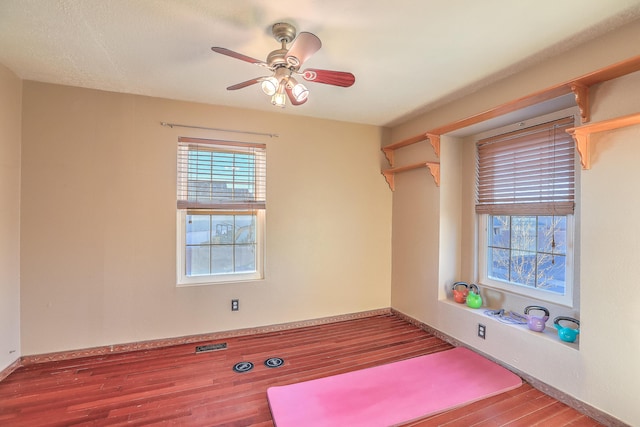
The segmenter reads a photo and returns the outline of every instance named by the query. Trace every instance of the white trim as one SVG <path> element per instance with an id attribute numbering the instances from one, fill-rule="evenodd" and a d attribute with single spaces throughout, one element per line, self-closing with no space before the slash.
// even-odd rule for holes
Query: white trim
<path id="1" fill-rule="evenodd" d="M 525 120 L 522 120 L 516 123 L 489 130 L 473 135 L 474 142 L 501 134 L 507 133 L 534 126 L 566 117 L 573 116 L 575 123 L 579 123 L 580 118 L 579 109 L 576 107 L 572 107 L 557 111 Z"/>

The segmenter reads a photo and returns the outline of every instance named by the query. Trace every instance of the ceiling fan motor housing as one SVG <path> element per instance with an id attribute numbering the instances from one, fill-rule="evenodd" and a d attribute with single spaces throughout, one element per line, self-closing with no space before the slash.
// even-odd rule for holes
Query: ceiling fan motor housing
<path id="1" fill-rule="evenodd" d="M 287 66 L 288 64 L 285 58 L 286 52 L 287 54 L 287 49 L 278 49 L 269 53 L 267 57 L 267 63 L 269 67 L 273 69 L 282 66 Z"/>
<path id="2" fill-rule="evenodd" d="M 282 43 L 289 43 L 295 39 L 296 35 L 296 30 L 294 26 L 290 24 L 286 23 L 277 23 L 272 26 L 272 32 L 276 40 Z"/>

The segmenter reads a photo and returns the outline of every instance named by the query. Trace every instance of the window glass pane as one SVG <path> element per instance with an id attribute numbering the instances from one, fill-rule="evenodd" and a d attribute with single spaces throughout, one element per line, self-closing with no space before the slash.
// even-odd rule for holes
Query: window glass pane
<path id="1" fill-rule="evenodd" d="M 233 245 L 216 245 L 211 247 L 211 274 L 216 274 L 233 273 Z"/>
<path id="2" fill-rule="evenodd" d="M 256 243 L 256 238 L 255 229 L 256 217 L 255 215 L 236 215 L 235 220 L 235 243 L 239 244 Z"/>
<path id="3" fill-rule="evenodd" d="M 561 255 L 554 255 L 543 253 L 538 253 L 538 268 L 537 287 L 545 290 L 564 295 L 565 291 L 565 287 L 566 257 Z"/>
<path id="4" fill-rule="evenodd" d="M 566 215 L 561 217 L 554 217 L 554 232 L 553 241 L 555 246 L 552 253 L 561 254 L 567 254 L 567 219 Z"/>
<path id="5" fill-rule="evenodd" d="M 210 246 L 186 246 L 186 275 L 189 276 L 206 275 L 211 274 L 210 265 Z"/>
<path id="6" fill-rule="evenodd" d="M 209 243 L 211 238 L 210 221 L 210 216 L 206 215 L 186 215 L 186 244 L 189 245 L 205 243 Z"/>
<path id="7" fill-rule="evenodd" d="M 559 254 L 566 254 L 566 217 L 562 216 L 541 216 L 538 220 L 538 251 Z"/>
<path id="8" fill-rule="evenodd" d="M 534 216 L 512 216 L 511 225 L 511 248 L 521 250 L 535 252 L 537 240 L 536 217 Z"/>
<path id="9" fill-rule="evenodd" d="M 211 215 L 212 221 L 212 225 L 213 237 L 211 243 L 214 244 L 232 244 L 234 237 L 234 215 Z"/>
<path id="10" fill-rule="evenodd" d="M 236 245 L 235 248 L 235 272 L 251 272 L 256 271 L 256 266 L 255 245 Z"/>
<path id="11" fill-rule="evenodd" d="M 488 276 L 494 279 L 506 281 L 510 280 L 509 279 L 509 249 L 499 249 L 493 248 L 489 250 L 488 269 Z"/>
<path id="12" fill-rule="evenodd" d="M 554 217 L 548 216 L 540 216 L 538 222 L 538 239 L 537 250 L 540 252 L 546 252 L 551 253 L 553 245 L 553 236 L 554 232 L 553 221 Z"/>
<path id="13" fill-rule="evenodd" d="M 535 287 L 536 281 L 536 253 L 527 251 L 511 250 L 510 278 L 510 282 L 531 287 Z"/>
<path id="14" fill-rule="evenodd" d="M 510 216 L 506 216 L 492 216 L 490 221 L 491 225 L 491 228 L 489 236 L 489 246 L 496 247 L 505 248 L 509 248 L 510 238 Z"/>

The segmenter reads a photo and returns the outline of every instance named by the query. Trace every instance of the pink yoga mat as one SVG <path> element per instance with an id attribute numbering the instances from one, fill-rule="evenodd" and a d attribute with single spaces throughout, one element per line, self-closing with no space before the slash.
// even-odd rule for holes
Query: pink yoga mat
<path id="1" fill-rule="evenodd" d="M 267 390 L 268 400 L 276 427 L 386 427 L 417 419 L 463 405 L 519 387 L 522 383 L 520 378 L 506 369 L 466 348 L 459 347 L 454 349 L 384 365 L 315 380 L 283 386 L 272 387 Z"/>

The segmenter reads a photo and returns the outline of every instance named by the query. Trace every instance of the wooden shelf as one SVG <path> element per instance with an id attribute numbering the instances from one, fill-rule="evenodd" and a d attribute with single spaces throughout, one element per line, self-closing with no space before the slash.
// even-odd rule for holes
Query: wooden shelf
<path id="1" fill-rule="evenodd" d="M 425 140 L 429 140 L 432 146 L 437 157 L 441 156 L 440 155 L 440 136 L 432 133 L 422 133 L 417 135 L 395 143 L 386 146 L 381 149 L 389 162 L 390 166 L 394 167 L 394 151 L 403 147 L 414 144 L 421 141 Z"/>
<path id="2" fill-rule="evenodd" d="M 440 187 L 439 186 L 440 182 L 440 164 L 436 162 L 421 162 L 405 166 L 387 169 L 383 170 L 382 172 L 391 190 L 394 191 L 395 189 L 395 184 L 394 182 L 395 174 L 423 167 L 427 167 L 434 179 L 436 186 Z"/>
<path id="3" fill-rule="evenodd" d="M 400 148 L 425 140 L 429 139 L 438 157 L 440 150 L 440 136 L 454 131 L 531 106 L 562 96 L 573 93 L 580 113 L 582 123 L 590 122 L 590 113 L 589 90 L 591 86 L 629 74 L 640 70 L 640 55 L 603 68 L 571 80 L 519 98 L 478 114 L 453 122 L 407 139 L 389 145 L 382 148 L 391 166 L 393 166 L 393 151 Z"/>
<path id="4" fill-rule="evenodd" d="M 640 55 L 638 55 L 568 81 L 522 97 L 498 106 L 481 113 L 432 129 L 428 133 L 442 135 L 497 117 L 571 93 L 576 97 L 576 102 L 580 110 L 582 123 L 590 122 L 589 88 L 593 85 L 614 79 L 640 70 Z"/>
<path id="5" fill-rule="evenodd" d="M 412 144 L 428 139 L 438 157 L 440 157 L 440 136 L 454 131 L 565 95 L 573 93 L 580 113 L 582 123 L 590 122 L 590 86 L 617 78 L 640 70 L 640 55 L 638 55 L 573 79 L 519 98 L 472 116 L 452 122 L 398 142 L 385 146 L 382 150 L 392 168 L 381 171 L 393 191 L 394 189 L 394 174 L 420 167 L 429 167 L 438 187 L 440 182 L 439 173 L 439 163 L 424 162 L 402 167 L 394 168 L 394 151 Z M 582 126 L 571 129 L 580 155 L 583 168 L 588 170 L 590 166 L 589 151 L 589 135 L 592 133 L 638 123 L 638 114 L 636 114 L 611 121 Z M 598 128 L 603 125 L 613 127 L 602 129 Z"/>
<path id="6" fill-rule="evenodd" d="M 640 124 L 640 113 L 636 113 L 630 115 L 608 120 L 567 129 L 567 132 L 572 135 L 575 141 L 577 149 L 581 158 L 581 162 L 583 169 L 590 169 L 591 165 L 590 152 L 591 139 L 590 138 L 591 134 L 616 129 L 623 127 Z"/>

